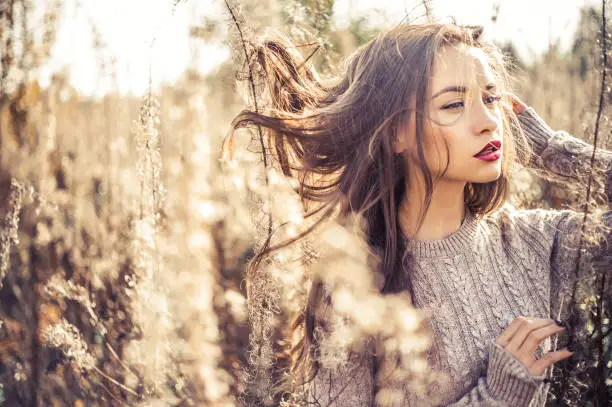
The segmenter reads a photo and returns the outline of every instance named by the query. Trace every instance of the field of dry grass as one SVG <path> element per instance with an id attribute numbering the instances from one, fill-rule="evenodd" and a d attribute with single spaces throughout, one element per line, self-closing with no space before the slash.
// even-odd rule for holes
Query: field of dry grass
<path id="1" fill-rule="evenodd" d="M 311 276 L 321 274 L 348 287 L 336 321 L 340 334 L 327 343 L 325 356 L 337 360 L 348 345 L 369 333 L 382 333 L 397 340 L 408 361 L 405 367 L 412 378 L 424 369 L 422 355 L 429 342 L 419 327 L 419 315 L 401 296 L 384 298 L 376 294 L 362 243 L 350 226 L 332 223 L 312 242 L 278 252 L 250 282 L 248 299 L 244 267 L 273 227 L 273 243 L 292 237 L 308 225 L 292 182 L 271 167 L 264 170 L 258 133 L 241 132 L 234 161 L 219 160 L 221 144 L 233 116 L 247 105 L 254 108 L 249 79 L 245 76 L 243 39 L 251 39 L 269 25 L 286 31 L 299 43 L 319 41 L 323 46 L 312 59 L 320 71 L 331 76 L 345 57 L 377 30 L 359 21 L 337 32 L 330 23 L 332 1 L 268 1 L 277 14 L 262 12 L 260 3 L 250 0 L 228 2 L 224 18 L 191 29 L 195 41 L 227 41 L 234 57 L 206 76 L 189 67 L 178 81 L 133 97 L 110 90 L 102 99 L 86 98 L 72 88 L 65 73 L 57 73 L 44 89 L 33 77 L 50 52 L 63 1 L 48 2 L 42 21 L 28 20 L 36 4 L 27 0 L 1 1 L 0 7 L 0 406 L 196 406 L 280 405 L 280 395 L 274 393 L 275 382 L 286 374 L 284 360 L 276 356 L 286 343 L 285 333 L 290 316 L 303 307 Z M 571 51 L 561 51 L 556 43 L 528 64 L 517 60 L 517 93 L 554 126 L 593 143 L 599 105 L 604 107 L 600 120 L 598 148 L 610 148 L 612 105 L 611 79 L 601 93 L 601 9 L 586 9 Z M 610 282 L 598 277 L 579 288 L 574 311 L 577 323 L 573 335 L 587 345 L 575 364 L 559 372 L 552 392 L 563 397 L 550 405 L 598 406 L 594 400 L 612 399 L 612 348 L 610 344 Z M 566 188 L 519 171 L 514 179 L 512 200 L 523 207 L 583 207 L 585 185 Z M 28 36 L 27 24 L 45 24 L 45 34 L 41 39 Z M 603 200 L 593 193 L 593 206 L 605 207 Z M 567 389 L 561 389 L 562 374 L 569 378 Z M 313 48 L 303 47 L 305 57 Z M 510 44 L 500 44 L 510 53 Z"/>

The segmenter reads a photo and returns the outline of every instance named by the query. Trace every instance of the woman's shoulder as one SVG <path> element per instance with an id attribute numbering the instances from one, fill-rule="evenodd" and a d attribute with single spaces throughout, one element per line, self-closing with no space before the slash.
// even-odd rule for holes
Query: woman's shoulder
<path id="1" fill-rule="evenodd" d="M 539 260 L 547 262 L 553 250 L 567 219 L 575 212 L 568 210 L 537 208 L 519 208 L 511 203 L 505 203 L 502 207 L 484 216 L 481 221 L 484 225 L 481 229 L 485 232 L 487 241 L 495 241 L 502 251 L 517 253 L 518 258 L 524 259 L 526 265 Z"/>
<path id="2" fill-rule="evenodd" d="M 531 231 L 532 233 L 549 235 L 554 233 L 559 230 L 560 223 L 568 221 L 578 221 L 577 212 L 567 209 L 527 208 L 519 208 L 510 202 L 506 202 L 499 208 L 483 217 L 483 221 L 494 227 L 498 228 L 501 231 L 510 232 L 514 231 L 519 232 Z"/>

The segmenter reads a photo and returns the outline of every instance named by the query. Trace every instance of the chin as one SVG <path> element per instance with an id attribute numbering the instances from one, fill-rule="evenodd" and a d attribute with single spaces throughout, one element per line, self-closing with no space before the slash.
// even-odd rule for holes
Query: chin
<path id="1" fill-rule="evenodd" d="M 473 183 L 488 183 L 493 182 L 497 180 L 501 177 L 501 171 L 496 172 L 489 175 L 488 176 L 483 174 L 483 176 L 469 180 L 468 182 Z"/>

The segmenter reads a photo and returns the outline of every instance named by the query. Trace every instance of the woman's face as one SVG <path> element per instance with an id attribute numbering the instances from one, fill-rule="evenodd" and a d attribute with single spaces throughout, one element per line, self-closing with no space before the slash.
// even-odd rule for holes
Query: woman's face
<path id="1" fill-rule="evenodd" d="M 500 141 L 503 150 L 502 102 L 496 79 L 486 59 L 484 52 L 477 48 L 462 46 L 460 47 L 444 47 L 437 53 L 430 85 L 430 94 L 426 104 L 429 109 L 429 116 L 424 118 L 425 131 L 423 148 L 426 159 L 426 163 L 434 178 L 441 174 L 446 165 L 446 154 L 445 141 L 448 145 L 449 167 L 441 180 L 476 183 L 485 183 L 495 181 L 501 175 L 501 153 L 497 160 L 489 161 L 474 157 L 491 141 Z M 410 172 L 416 168 L 417 157 L 414 111 L 412 112 L 408 129 L 402 127 L 394 151 L 404 153 Z"/>

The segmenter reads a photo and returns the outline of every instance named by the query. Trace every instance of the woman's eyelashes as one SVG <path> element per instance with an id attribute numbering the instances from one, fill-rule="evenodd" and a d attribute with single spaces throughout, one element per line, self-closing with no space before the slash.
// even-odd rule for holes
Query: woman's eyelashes
<path id="1" fill-rule="evenodd" d="M 500 95 L 494 94 L 487 96 L 487 99 L 491 100 L 491 104 L 497 103 L 498 101 L 502 100 L 502 96 Z"/>
<path id="2" fill-rule="evenodd" d="M 491 105 L 495 104 L 502 99 L 502 95 L 488 95 L 485 99 L 486 103 L 491 104 Z M 463 107 L 464 103 L 463 101 L 453 103 L 449 104 L 443 106 L 442 109 L 446 110 L 450 110 L 457 109 Z"/>
<path id="3" fill-rule="evenodd" d="M 457 109 L 458 108 L 463 107 L 463 101 L 459 102 L 457 102 L 443 106 L 442 109 L 447 110 Z"/>

